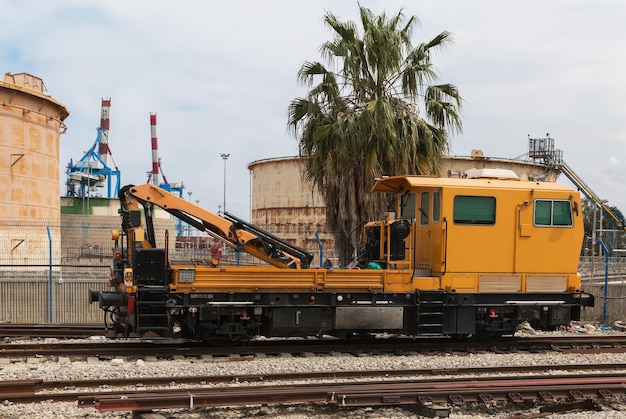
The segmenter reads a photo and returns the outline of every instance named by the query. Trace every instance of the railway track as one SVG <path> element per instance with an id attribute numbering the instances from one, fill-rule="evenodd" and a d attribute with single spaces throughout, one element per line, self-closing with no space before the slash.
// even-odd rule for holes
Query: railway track
<path id="1" fill-rule="evenodd" d="M 0 323 L 0 337 L 19 337 L 42 338 L 86 338 L 92 336 L 104 336 L 104 329 L 101 325 L 97 325 L 92 323 L 80 324 L 56 324 L 52 323 L 48 324 L 4 323 Z"/>
<path id="2" fill-rule="evenodd" d="M 204 407 L 306 403 L 330 405 L 339 407 L 415 405 L 421 414 L 428 416 L 446 416 L 452 404 L 458 406 L 473 403 L 491 404 L 502 402 L 521 405 L 528 404 L 542 405 L 545 410 L 592 409 L 596 399 L 610 400 L 624 397 L 626 392 L 626 364 L 601 364 L 593 366 L 558 365 L 422 370 L 341 371 L 310 373 L 177 377 L 152 377 L 148 378 L 56 381 L 31 380 L 0 382 L 0 399 L 13 403 L 32 403 L 47 400 L 77 402 L 80 407 L 94 407 L 100 411 L 149 411 L 155 409 L 199 408 Z"/>
<path id="3" fill-rule="evenodd" d="M 415 360 L 422 359 L 426 362 L 402 361 L 398 365 L 433 365 L 428 359 L 448 358 L 465 359 L 496 356 L 500 365 L 511 355 L 519 354 L 530 363 L 535 359 L 551 359 L 562 354 L 567 359 L 607 359 L 591 355 L 571 355 L 567 353 L 625 352 L 626 336 L 618 334 L 604 335 L 572 335 L 523 337 L 488 343 L 391 339 L 349 342 L 336 340 L 259 340 L 244 346 L 217 348 L 195 342 L 118 340 L 17 343 L 0 345 L 0 358 L 4 358 L 3 372 L 26 371 L 27 375 L 11 374 L 15 379 L 26 376 L 34 379 L 21 382 L 0 382 L 0 400 L 16 404 L 29 403 L 44 406 L 50 401 L 69 402 L 80 412 L 76 406 L 95 408 L 103 412 L 116 410 L 187 409 L 191 407 L 269 405 L 274 409 L 302 400 L 311 410 L 320 403 L 332 409 L 363 406 L 411 406 L 425 416 L 441 416 L 452 409 L 456 411 L 471 410 L 476 403 L 486 409 L 516 406 L 527 410 L 526 404 L 542 405 L 546 408 L 594 409 L 595 404 L 617 404 L 626 399 L 626 363 L 621 363 L 621 355 L 613 356 L 614 364 L 599 364 L 587 361 L 585 365 L 547 365 L 471 368 L 472 362 L 462 363 L 469 368 L 446 368 L 450 363 L 440 363 L 428 369 L 411 369 L 402 367 L 381 371 L 369 361 L 382 358 Z M 68 377 L 90 379 L 56 380 L 61 370 L 75 364 L 79 368 L 103 368 L 103 375 L 68 374 Z M 286 366 L 280 374 L 255 374 L 259 366 L 271 363 L 271 358 Z M 113 379 L 126 368 L 134 369 L 134 376 L 143 371 L 157 371 L 148 377 Z M 333 365 L 339 360 L 333 370 L 340 370 L 347 363 L 354 371 L 320 372 L 328 368 L 315 369 L 316 362 Z M 203 370 L 208 374 L 234 369 L 244 373 L 229 375 L 194 375 Z M 181 369 L 171 368 L 178 360 L 190 376 L 180 377 Z M 372 366 L 358 372 L 361 358 Z M 222 361 L 250 360 L 250 363 L 222 364 Z M 176 361 L 151 364 L 158 359 Z M 318 372 L 290 372 L 307 365 L 302 371 Z M 119 363 L 108 360 L 125 358 Z M 277 371 L 261 367 L 264 372 Z M 563 381 L 548 382 L 544 378 Z M 588 385 L 585 389 L 575 383 Z"/>
<path id="4" fill-rule="evenodd" d="M 218 357 L 268 355 L 286 353 L 297 355 L 306 354 L 329 354 L 335 352 L 361 354 L 452 353 L 495 352 L 507 353 L 519 351 L 528 352 L 551 351 L 585 353 L 613 352 L 618 353 L 626 352 L 626 334 L 611 334 L 609 335 L 571 335 L 518 337 L 489 342 L 462 342 L 447 340 L 405 339 L 375 339 L 350 341 L 334 340 L 269 340 L 251 341 L 244 345 L 224 347 L 215 347 L 202 342 L 189 342 L 177 340 L 166 340 L 140 341 L 136 339 L 120 340 L 110 340 L 59 342 L 8 343 L 0 344 L 0 357 L 8 358 L 47 357 L 97 357 L 105 359 L 119 356 L 139 358 L 145 356 L 154 356 L 166 359 L 176 356 L 194 357 L 211 356 Z"/>
<path id="5" fill-rule="evenodd" d="M 611 399 L 624 396 L 625 375 L 618 376 L 582 378 L 578 377 L 560 378 L 548 377 L 493 379 L 460 381 L 412 382 L 388 382 L 331 384 L 267 386 L 259 387 L 207 389 L 167 390 L 163 392 L 152 391 L 118 395 L 88 395 L 77 398 L 79 405 L 85 407 L 95 406 L 100 412 L 115 411 L 142 411 L 158 409 L 190 408 L 274 404 L 309 403 L 345 407 L 417 405 L 420 409 L 420 414 L 433 417 L 445 417 L 450 413 L 447 404 L 462 405 L 469 403 L 493 404 L 500 401 L 519 404 L 536 403 L 551 405 L 558 403 L 593 402 L 594 398 Z"/>

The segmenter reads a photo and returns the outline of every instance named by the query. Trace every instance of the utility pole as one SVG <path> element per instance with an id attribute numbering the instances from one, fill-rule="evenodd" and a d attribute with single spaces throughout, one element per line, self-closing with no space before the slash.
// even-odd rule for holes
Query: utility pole
<path id="1" fill-rule="evenodd" d="M 189 224 L 187 224 L 188 233 L 187 235 L 189 239 L 191 236 L 191 225 Z M 193 192 L 192 191 L 188 191 L 187 193 L 189 198 L 189 202 L 191 202 L 191 197 Z"/>
<path id="2" fill-rule="evenodd" d="M 196 241 L 195 239 L 196 245 L 195 247 L 198 251 L 199 249 L 199 231 L 196 231 L 195 233 Z M 200 206 L 199 205 L 200 200 L 198 199 L 195 200 L 196 205 Z"/>
<path id="3" fill-rule="evenodd" d="M 223 196 L 223 211 L 226 212 L 226 162 L 230 155 L 229 153 L 223 153 L 219 154 L 224 161 L 224 177 Z"/>

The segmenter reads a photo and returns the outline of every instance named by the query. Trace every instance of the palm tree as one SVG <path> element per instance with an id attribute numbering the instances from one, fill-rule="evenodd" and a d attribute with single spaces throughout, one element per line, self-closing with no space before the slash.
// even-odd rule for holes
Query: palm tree
<path id="1" fill-rule="evenodd" d="M 318 62 L 305 62 L 298 73 L 298 81 L 310 88 L 306 98 L 295 98 L 290 104 L 288 126 L 291 132 L 299 141 L 299 152 L 304 161 L 304 175 L 320 192 L 326 203 L 327 226 L 333 233 L 341 265 L 350 260 L 358 243 L 358 234 L 354 234 L 362 220 L 379 218 L 389 205 L 385 199 L 369 192 L 376 177 L 400 174 L 438 174 L 442 168 L 443 158 L 449 149 L 448 131 L 461 132 L 462 126 L 459 114 L 462 100 L 455 86 L 450 84 L 431 84 L 439 78 L 431 60 L 431 53 L 444 47 L 452 41 L 450 33 L 442 32 L 431 40 L 413 47 L 411 40 L 412 29 L 420 23 L 415 15 L 405 22 L 402 10 L 392 17 L 376 16 L 368 8 L 360 7 L 361 34 L 354 22 L 341 22 L 329 11 L 323 19 L 334 33 L 334 40 L 321 45 L 321 55 L 333 69 Z"/>

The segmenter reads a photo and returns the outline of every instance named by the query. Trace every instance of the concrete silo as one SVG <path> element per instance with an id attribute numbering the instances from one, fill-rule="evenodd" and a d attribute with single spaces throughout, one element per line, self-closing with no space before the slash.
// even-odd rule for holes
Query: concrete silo
<path id="1" fill-rule="evenodd" d="M 5 73 L 4 81 L 0 81 L 0 263 L 4 265 L 27 265 L 48 263 L 50 249 L 58 262 L 60 243 L 60 189 L 59 168 L 60 134 L 65 131 L 64 121 L 68 115 L 67 107 L 45 93 L 43 79 L 24 73 L 15 74 Z"/>

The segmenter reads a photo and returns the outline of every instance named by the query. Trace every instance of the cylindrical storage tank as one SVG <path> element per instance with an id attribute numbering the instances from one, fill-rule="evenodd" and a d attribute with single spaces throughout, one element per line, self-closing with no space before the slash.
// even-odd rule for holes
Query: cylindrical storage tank
<path id="1" fill-rule="evenodd" d="M 322 243 L 323 259 L 333 259 L 332 249 L 333 237 L 327 232 L 325 222 L 325 208 L 323 200 L 311 183 L 301 178 L 302 160 L 298 157 L 283 157 L 259 160 L 253 162 L 248 165 L 251 175 L 251 223 L 299 247 L 306 249 L 315 255 L 311 267 L 320 267 L 320 254 L 318 241 L 315 236 L 316 231 Z"/>
<path id="2" fill-rule="evenodd" d="M 68 115 L 67 107 L 45 93 L 45 88 L 42 79 L 25 73 L 15 74 L 6 73 L 0 86 L 0 265 L 40 265 L 49 263 L 51 253 L 55 264 L 60 264 L 60 188 L 59 169 L 60 135 L 65 129 L 63 122 Z"/>
<path id="3" fill-rule="evenodd" d="M 461 174 L 470 169 L 505 169 L 512 170 L 522 180 L 527 180 L 530 178 L 540 178 L 544 181 L 555 182 L 559 174 L 560 170 L 552 166 L 537 162 L 524 160 L 486 157 L 481 150 L 472 150 L 472 156 L 449 156 L 445 157 L 442 173 L 442 176 Z"/>

